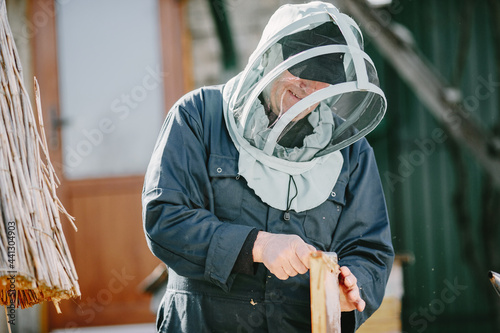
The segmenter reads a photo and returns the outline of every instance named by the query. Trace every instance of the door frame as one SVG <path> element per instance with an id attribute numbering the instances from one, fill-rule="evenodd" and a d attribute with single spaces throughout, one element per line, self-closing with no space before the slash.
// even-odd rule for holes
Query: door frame
<path id="1" fill-rule="evenodd" d="M 64 179 L 63 166 L 60 104 L 58 73 L 57 41 L 55 0 L 30 0 L 27 15 L 31 39 L 31 47 L 33 55 L 33 72 L 40 86 L 42 115 L 48 142 L 51 161 L 61 182 L 60 186 L 57 191 L 59 197 L 71 215 L 71 203 L 76 194 L 81 195 L 92 195 L 96 192 L 101 193 L 117 193 L 123 190 L 137 191 L 139 195 L 143 180 L 143 175 L 100 179 L 70 180 Z M 185 24 L 184 15 L 187 0 L 158 0 L 160 17 L 162 64 L 164 73 L 163 78 L 165 114 L 172 105 L 186 92 L 191 89 L 192 81 L 191 74 L 191 57 L 183 54 L 190 54 L 189 37 Z M 61 328 L 61 316 L 56 314 L 52 305 L 47 303 L 42 312 L 42 331 Z M 78 234 L 66 222 L 64 229 L 68 244 L 72 252 Z M 76 216 L 76 226 L 78 226 L 78 216 Z M 60 303 L 73 302 L 72 299 Z M 76 323 L 82 327 L 87 325 Z M 146 276 L 151 272 L 144 272 Z M 79 258 L 73 257 L 75 261 Z"/>

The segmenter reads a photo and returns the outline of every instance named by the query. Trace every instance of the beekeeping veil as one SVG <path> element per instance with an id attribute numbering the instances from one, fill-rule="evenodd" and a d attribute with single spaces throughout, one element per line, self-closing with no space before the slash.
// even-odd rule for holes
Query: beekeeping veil
<path id="1" fill-rule="evenodd" d="M 312 2 L 307 4 L 282 6 L 274 13 L 265 29 L 257 48 L 251 56 L 244 71 L 228 82 L 223 89 L 225 121 L 231 137 L 239 152 L 239 173 L 247 180 L 248 184 L 263 201 L 276 209 L 302 211 L 316 207 L 327 199 L 338 178 L 343 162 L 340 150 L 366 135 L 381 121 L 386 109 L 386 102 L 384 94 L 378 85 L 377 73 L 371 59 L 363 50 L 363 40 L 358 26 L 351 18 L 339 12 L 333 5 L 321 2 Z"/>

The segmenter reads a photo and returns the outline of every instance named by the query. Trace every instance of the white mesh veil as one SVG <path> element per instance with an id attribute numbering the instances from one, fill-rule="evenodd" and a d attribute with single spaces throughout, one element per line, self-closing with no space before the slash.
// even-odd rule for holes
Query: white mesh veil
<path id="1" fill-rule="evenodd" d="M 381 121 L 386 109 L 386 102 L 384 94 L 378 86 L 377 72 L 370 58 L 363 50 L 363 43 L 360 31 L 354 21 L 331 6 L 324 11 L 320 11 L 304 17 L 285 27 L 261 45 L 253 55 L 241 76 L 237 87 L 230 100 L 229 105 L 239 132 L 251 145 L 267 154 L 293 161 L 304 161 L 344 148 L 367 134 Z M 290 152 L 301 148 L 315 150 L 290 156 Z M 325 123 L 333 121 L 329 129 Z M 304 140 L 312 141 L 310 147 Z M 317 137 L 307 139 L 311 135 Z"/>

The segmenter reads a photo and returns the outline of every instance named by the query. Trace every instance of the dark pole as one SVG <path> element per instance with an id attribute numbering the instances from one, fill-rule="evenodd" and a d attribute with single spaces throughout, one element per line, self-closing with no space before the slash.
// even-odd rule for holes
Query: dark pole
<path id="1" fill-rule="evenodd" d="M 226 5 L 224 0 L 208 0 L 209 5 L 221 46 L 222 52 L 222 57 L 224 69 L 229 71 L 235 69 L 237 66 L 237 57 L 232 37 L 230 23 L 226 11 Z"/>

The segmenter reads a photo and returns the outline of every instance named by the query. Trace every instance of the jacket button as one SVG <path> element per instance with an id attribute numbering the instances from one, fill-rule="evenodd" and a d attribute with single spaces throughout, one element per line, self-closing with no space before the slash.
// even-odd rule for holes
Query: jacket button
<path id="1" fill-rule="evenodd" d="M 219 167 L 219 169 L 218 167 L 216 171 L 218 172 L 216 173 L 221 173 L 222 171 L 223 170 Z"/>
<path id="2" fill-rule="evenodd" d="M 332 191 L 331 194 L 332 197 L 336 197 L 336 193 Z"/>

